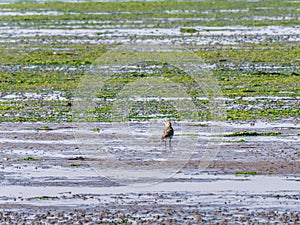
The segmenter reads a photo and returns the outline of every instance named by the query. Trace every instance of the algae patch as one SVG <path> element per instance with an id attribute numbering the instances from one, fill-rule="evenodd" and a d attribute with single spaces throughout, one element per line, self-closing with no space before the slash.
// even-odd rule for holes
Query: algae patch
<path id="1" fill-rule="evenodd" d="M 240 132 L 232 132 L 234 133 L 224 135 L 224 137 L 231 137 L 248 136 L 277 136 L 282 134 L 279 132 L 264 132 L 248 131 L 242 131 Z"/>

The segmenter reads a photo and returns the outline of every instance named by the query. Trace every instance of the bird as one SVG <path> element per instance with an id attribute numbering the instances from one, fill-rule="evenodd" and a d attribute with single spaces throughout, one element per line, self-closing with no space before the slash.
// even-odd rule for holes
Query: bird
<path id="1" fill-rule="evenodd" d="M 167 139 L 169 139 L 169 146 L 171 146 L 171 140 L 174 134 L 174 129 L 173 131 L 172 125 L 170 121 L 167 121 L 166 123 L 166 127 L 163 133 L 162 137 L 162 141 L 164 141 L 165 142 L 165 146 L 166 148 L 166 143 Z"/>

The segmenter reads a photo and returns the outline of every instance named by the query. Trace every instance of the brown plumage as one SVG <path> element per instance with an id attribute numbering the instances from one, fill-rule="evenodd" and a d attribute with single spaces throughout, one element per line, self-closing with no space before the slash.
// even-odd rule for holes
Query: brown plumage
<path id="1" fill-rule="evenodd" d="M 174 130 L 173 129 L 170 121 L 167 121 L 166 123 L 166 127 L 164 131 L 162 136 L 162 140 L 165 141 L 165 146 L 166 144 L 166 140 L 169 139 L 169 144 L 171 147 L 171 140 L 174 134 Z"/>

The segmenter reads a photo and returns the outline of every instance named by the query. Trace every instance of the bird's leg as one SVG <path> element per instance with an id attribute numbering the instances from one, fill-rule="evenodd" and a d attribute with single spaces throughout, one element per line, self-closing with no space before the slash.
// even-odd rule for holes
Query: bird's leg
<path id="1" fill-rule="evenodd" d="M 171 137 L 169 140 L 169 147 L 171 147 Z"/>

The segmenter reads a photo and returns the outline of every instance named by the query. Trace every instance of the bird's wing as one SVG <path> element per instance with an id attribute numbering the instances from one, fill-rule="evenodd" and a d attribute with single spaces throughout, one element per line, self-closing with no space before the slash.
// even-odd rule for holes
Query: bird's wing
<path id="1" fill-rule="evenodd" d="M 164 132 L 162 136 L 162 138 L 164 138 L 172 136 L 174 132 L 173 133 L 173 129 L 169 128 L 167 128 Z"/>

